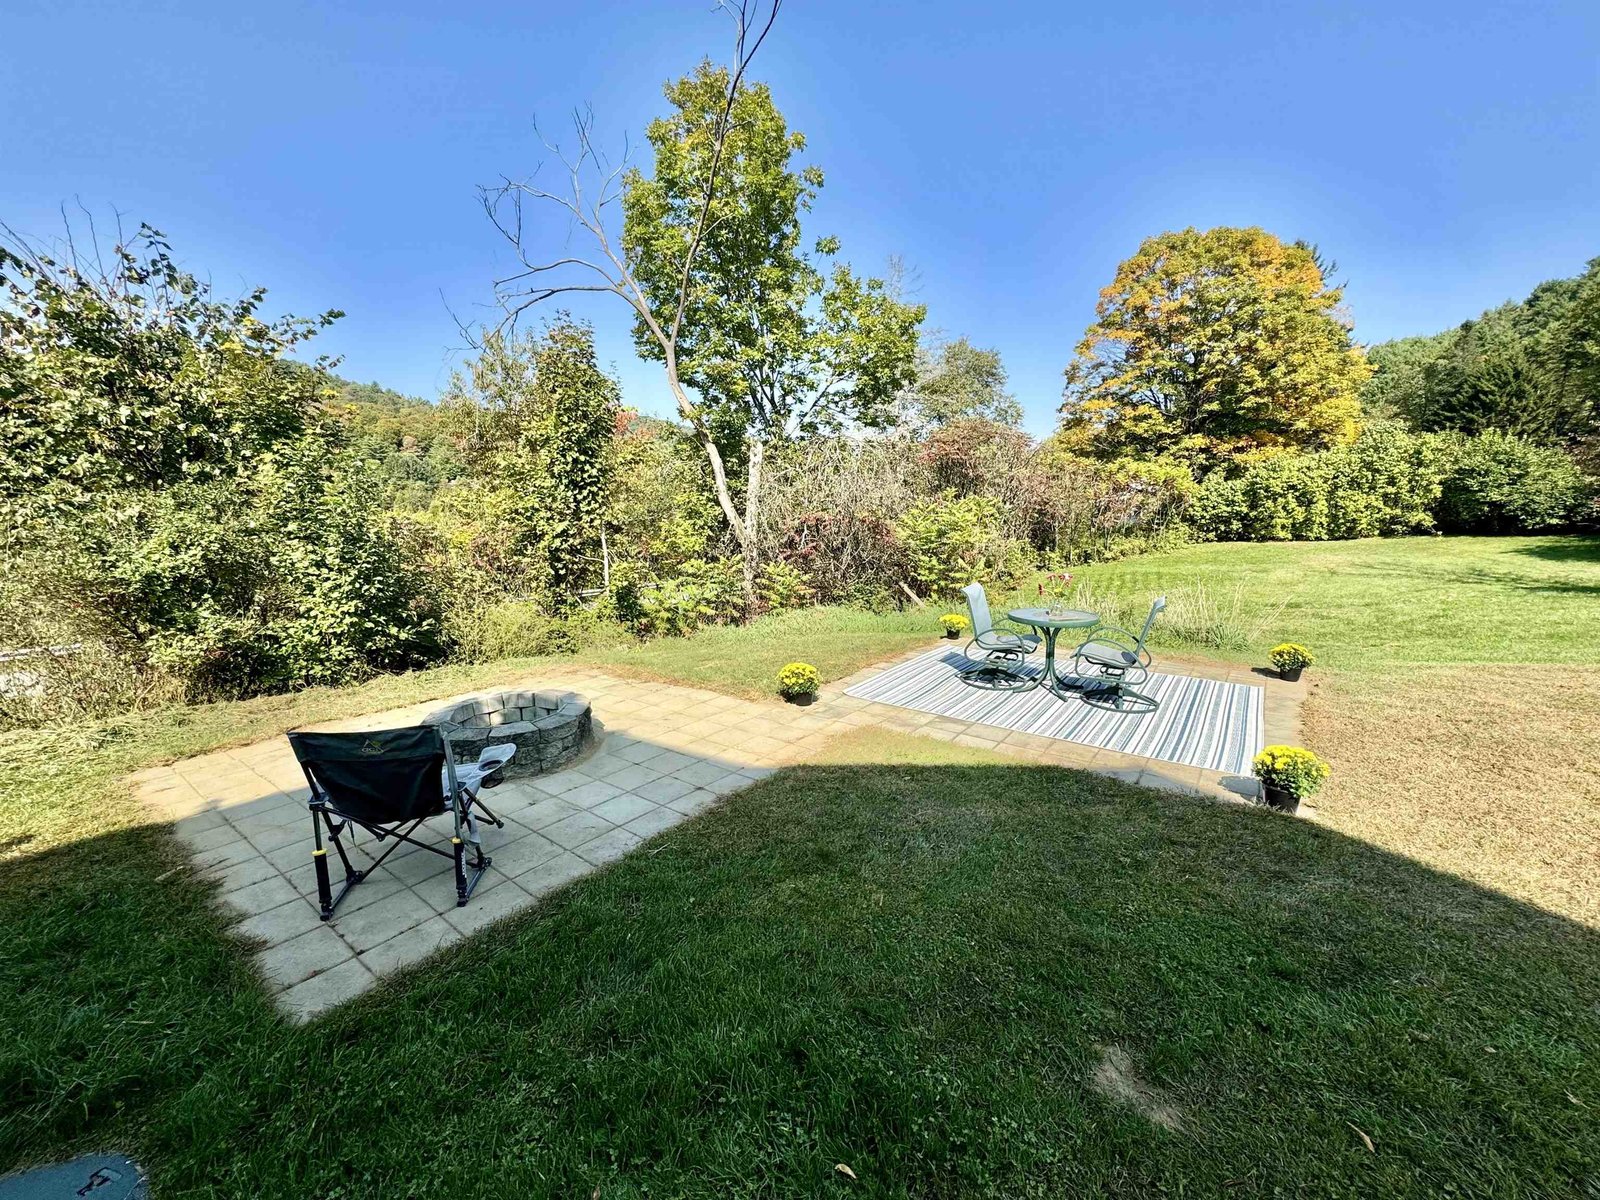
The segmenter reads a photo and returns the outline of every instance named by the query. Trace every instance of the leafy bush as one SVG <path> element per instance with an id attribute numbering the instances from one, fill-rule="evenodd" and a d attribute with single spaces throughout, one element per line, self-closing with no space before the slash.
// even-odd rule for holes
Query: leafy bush
<path id="1" fill-rule="evenodd" d="M 1329 766 L 1312 752 L 1302 748 L 1283 745 L 1266 746 L 1253 760 L 1253 770 L 1266 786 L 1284 789 L 1300 800 L 1317 792 L 1330 774 Z"/>
<path id="2" fill-rule="evenodd" d="M 1439 504 L 1440 526 L 1448 532 L 1500 534 L 1559 529 L 1580 520 L 1596 489 L 1567 454 L 1514 436 L 1489 429 L 1472 437 L 1446 436 L 1442 439 L 1448 463 Z"/>
<path id="3" fill-rule="evenodd" d="M 786 698 L 796 698 L 813 695 L 817 692 L 821 685 L 820 675 L 814 666 L 801 662 L 791 662 L 780 669 L 777 677 L 778 693 Z"/>
<path id="4" fill-rule="evenodd" d="M 912 582 L 927 596 L 953 595 L 960 587 L 975 580 L 986 583 L 996 582 L 997 574 L 1013 576 L 1026 569 L 1026 552 L 1006 541 L 998 533 L 1000 511 L 997 503 L 987 496 L 973 495 L 958 498 L 948 491 L 936 499 L 911 507 L 900 520 L 897 530 L 909 553 Z"/>
<path id="5" fill-rule="evenodd" d="M 780 560 L 767 562 L 761 568 L 756 585 L 757 597 L 763 611 L 782 611 L 806 606 L 812 602 L 813 592 L 806 575 L 796 567 Z"/>
<path id="6" fill-rule="evenodd" d="M 0 246 L 0 470 L 0 518 L 15 526 L 78 507 L 109 490 L 138 490 L 234 476 L 277 442 L 296 436 L 328 385 L 325 373 L 284 361 L 282 356 L 343 314 L 331 310 L 314 319 L 261 320 L 265 288 L 232 302 L 215 299 L 210 284 L 178 268 L 163 234 L 143 224 L 134 236 L 102 257 L 99 247 L 70 249 L 62 261 L 17 239 Z"/>
<path id="7" fill-rule="evenodd" d="M 242 479 L 186 484 L 154 492 L 100 494 L 79 513 L 65 518 L 33 562 L 58 604 L 75 615 L 79 636 L 114 646 L 135 665 L 167 677 L 189 699 L 228 697 L 314 684 L 334 684 L 436 661 L 443 655 L 442 617 L 420 547 L 400 524 L 384 517 L 370 471 L 329 437 L 314 431 L 265 455 L 256 471 Z"/>
<path id="8" fill-rule="evenodd" d="M 1437 439 L 1409 433 L 1391 422 L 1370 426 L 1353 444 L 1311 455 L 1279 452 L 1244 461 L 1242 466 L 1209 474 L 1189 503 L 1186 519 L 1192 528 L 1208 539 L 1245 541 L 1322 540 L 1401 535 L 1431 529 L 1443 470 Z"/>
<path id="9" fill-rule="evenodd" d="M 582 607 L 559 616 L 550 614 L 536 601 L 523 599 L 486 603 L 478 594 L 469 594 L 449 611 L 447 622 L 454 657 L 466 661 L 493 661 L 501 659 L 575 653 L 590 646 L 622 640 L 628 635 L 621 627 Z"/>
<path id="10" fill-rule="evenodd" d="M 683 635 L 709 624 L 729 623 L 743 615 L 742 567 L 738 560 L 691 560 L 684 562 L 676 575 L 648 581 L 634 579 L 630 571 L 614 577 L 613 598 L 618 619 L 641 636 Z"/>
<path id="11" fill-rule="evenodd" d="M 1308 667 L 1315 661 L 1311 651 L 1302 645 L 1295 643 L 1282 643 L 1269 650 L 1268 657 L 1274 668 L 1281 672 L 1290 672 Z"/>
<path id="12" fill-rule="evenodd" d="M 900 581 L 910 578 L 910 562 L 906 549 L 888 520 L 850 511 L 834 513 L 809 513 L 786 526 L 775 549 L 778 559 L 799 570 L 809 582 L 815 602 L 825 604 L 849 603 L 871 608 L 883 607 L 883 600 Z"/>

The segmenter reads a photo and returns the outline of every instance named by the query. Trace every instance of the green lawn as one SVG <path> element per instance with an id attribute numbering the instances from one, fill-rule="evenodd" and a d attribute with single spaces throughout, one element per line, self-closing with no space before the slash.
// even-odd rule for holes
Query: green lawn
<path id="1" fill-rule="evenodd" d="M 1409 664 L 1484 663 L 1596 663 L 1600 658 L 1593 612 L 1600 597 L 1600 538 L 1550 537 L 1542 538 L 1412 538 L 1331 543 L 1202 545 L 1074 570 L 1093 602 L 1111 599 L 1111 615 L 1125 622 L 1141 621 L 1154 595 L 1168 593 L 1175 607 L 1155 630 L 1156 647 L 1248 662 L 1263 662 L 1266 649 L 1280 640 L 1301 640 L 1319 652 L 1322 667 L 1385 674 Z M 587 651 L 583 658 L 645 675 L 688 680 L 749 695 L 770 695 L 778 667 L 796 659 L 814 663 L 826 680 L 848 674 L 863 662 L 894 653 L 937 633 L 938 613 L 965 608 L 956 602 L 884 615 L 845 609 L 805 609 L 746 626 L 710 628 L 693 637 Z M 994 611 L 1037 601 L 1031 588 L 990 597 Z M 1211 624 L 1238 635 L 1232 640 L 1204 636 Z"/>
<path id="2" fill-rule="evenodd" d="M 1600 637 L 1582 617 L 1600 583 L 1600 541 L 1508 539 L 1199 548 L 1083 570 L 1091 586 L 1138 606 L 1155 589 L 1239 593 L 1235 626 L 1284 618 L 1239 658 L 1288 635 L 1322 650 L 1306 739 L 1336 765 L 1320 824 L 1184 801 L 1075 772 L 1019 766 L 921 739 L 860 735 L 821 764 L 778 774 L 610 869 L 304 1029 L 280 1021 L 165 830 L 143 824 L 117 776 L 147 762 L 528 674 L 535 662 L 440 670 L 347 689 L 135 717 L 95 730 L 0 741 L 0 1029 L 0 1169 L 73 1149 L 126 1147 L 153 1168 L 159 1196 L 576 1195 L 1042 1195 L 1592 1196 L 1600 1173 L 1600 921 L 1592 919 Z M 818 610 L 683 641 L 586 655 L 619 668 L 755 692 L 789 658 L 808 658 L 833 677 L 926 636 L 928 613 L 881 617 Z M 1111 1101 L 1088 1080 L 1113 1046 L 1150 1089 Z M 1395 624 L 1420 605 L 1451 616 L 1449 629 Z M 1392 678 L 1377 650 L 1387 638 L 1414 667 Z M 1140 1114 L 1159 1102 L 1177 1116 L 1173 1132 Z M 1527 658 L 1506 662 L 1515 625 Z"/>
<path id="3" fill-rule="evenodd" d="M 1410 538 L 1336 543 L 1202 545 L 1083 569 L 1081 575 L 1095 587 L 1132 597 L 1201 584 L 1215 597 L 1229 603 L 1237 591 L 1246 617 L 1271 623 L 1247 657 L 1256 659 L 1274 640 L 1299 640 L 1322 652 L 1322 666 L 1385 675 L 1412 664 L 1529 663 L 1593 664 L 1600 660 L 1595 614 L 1600 595 L 1600 538 L 1548 537 L 1544 538 Z"/>

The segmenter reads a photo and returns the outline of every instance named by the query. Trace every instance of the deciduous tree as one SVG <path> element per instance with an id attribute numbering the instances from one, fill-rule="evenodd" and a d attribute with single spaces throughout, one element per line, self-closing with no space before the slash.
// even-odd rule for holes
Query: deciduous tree
<path id="1" fill-rule="evenodd" d="M 1063 424 L 1085 447 L 1110 458 L 1126 453 L 1173 454 L 1198 463 L 1263 447 L 1320 448 L 1349 441 L 1359 425 L 1358 391 L 1371 370 L 1340 312 L 1341 290 L 1327 284 L 1315 247 L 1284 243 L 1265 230 L 1222 227 L 1202 232 L 1191 228 L 1147 239 L 1100 295 L 1095 322 L 1089 327 L 1068 370 Z"/>
<path id="2" fill-rule="evenodd" d="M 804 136 L 789 130 L 765 86 L 748 81 L 748 67 L 779 11 L 776 0 L 763 18 L 755 0 L 731 6 L 737 34 L 732 66 L 704 65 L 665 89 L 673 111 L 648 128 L 655 159 L 651 175 L 622 165 L 608 172 L 591 139 L 589 118 L 578 119 L 578 153 L 565 160 L 570 181 L 566 193 L 512 182 L 484 194 L 487 209 L 518 254 L 523 269 L 497 283 L 497 293 L 511 320 L 531 305 L 571 291 L 610 292 L 631 306 L 639 351 L 662 362 L 677 408 L 707 456 L 717 501 L 742 551 L 746 600 L 755 604 L 764 452 L 771 440 L 888 418 L 888 402 L 909 380 L 922 308 L 897 302 L 881 280 L 860 278 L 845 265 L 824 266 L 839 247 L 831 238 L 804 249 L 799 221 L 823 179 L 816 166 L 795 170 L 790 160 L 804 148 Z M 523 202 L 527 197 L 558 205 L 587 232 L 596 250 L 592 256 L 536 256 L 524 234 Z M 741 509 L 729 480 L 724 447 L 742 452 L 746 474 Z M 608 207 L 620 201 L 625 213 L 620 239 L 608 227 Z"/>

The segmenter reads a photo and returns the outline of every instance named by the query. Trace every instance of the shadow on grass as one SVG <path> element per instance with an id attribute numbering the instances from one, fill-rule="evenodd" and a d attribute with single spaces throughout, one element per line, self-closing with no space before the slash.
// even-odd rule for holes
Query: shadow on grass
<path id="1" fill-rule="evenodd" d="M 134 828 L 10 863 L 0 869 L 1 1166 L 88 1146 L 132 1151 L 152 1169 L 158 1195 L 214 1190 L 260 1196 L 598 1194 L 1191 1194 L 1579 1194 L 1596 1169 L 1600 1098 L 1592 1047 L 1600 1043 L 1600 939 L 1594 931 L 1301 821 L 1169 796 L 1075 771 L 1013 765 L 923 742 L 902 761 L 795 768 L 758 784 L 606 869 L 300 1029 L 278 1017 L 164 828 Z M 1184 1116 L 1177 1135 L 1102 1097 L 1085 1081 L 1108 1046 L 1119 1047 Z"/>
<path id="2" fill-rule="evenodd" d="M 1559 540 L 1544 541 L 1517 547 L 1516 553 L 1553 562 L 1600 563 L 1600 535 L 1573 535 Z"/>

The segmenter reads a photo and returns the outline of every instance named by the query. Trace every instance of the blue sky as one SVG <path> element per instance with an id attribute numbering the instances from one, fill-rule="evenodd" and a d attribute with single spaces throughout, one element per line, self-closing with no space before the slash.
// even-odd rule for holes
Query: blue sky
<path id="1" fill-rule="evenodd" d="M 807 231 L 840 235 L 848 261 L 875 270 L 896 253 L 917 271 L 931 326 L 1000 348 L 1034 433 L 1051 428 L 1063 368 L 1103 286 L 1144 236 L 1185 225 L 1252 224 L 1317 242 L 1338 263 L 1360 340 L 1440 330 L 1600 255 L 1600 5 L 1591 0 L 1480 2 L 1000 4 L 790 0 L 756 68 L 829 180 Z M 183 260 L 230 294 L 263 283 L 275 311 L 347 310 L 321 348 L 346 356 L 341 373 L 434 397 L 462 353 L 451 310 L 471 318 L 508 261 L 476 204 L 475 185 L 531 172 L 542 156 L 530 120 L 559 131 L 573 104 L 589 103 L 615 146 L 663 109 L 659 86 L 728 42 L 707 0 L 249 5 L 9 0 L 0 70 L 0 219 L 27 235 L 53 234 L 63 201 L 163 227 Z M 633 359 L 625 309 L 605 300 L 572 306 L 592 321 L 633 405 L 663 411 L 659 366 Z"/>

